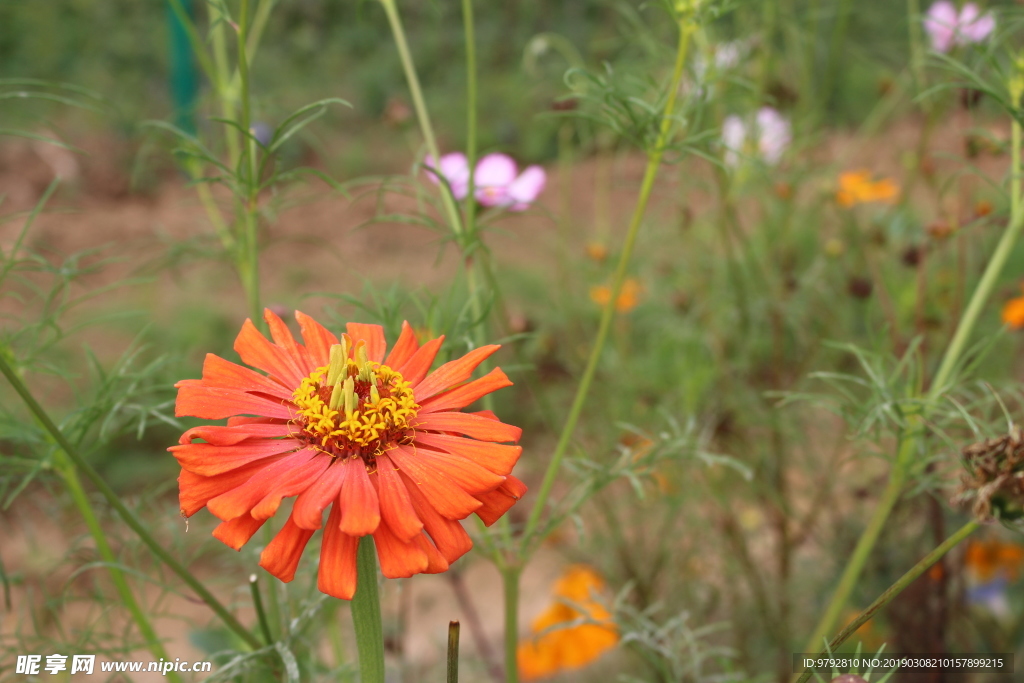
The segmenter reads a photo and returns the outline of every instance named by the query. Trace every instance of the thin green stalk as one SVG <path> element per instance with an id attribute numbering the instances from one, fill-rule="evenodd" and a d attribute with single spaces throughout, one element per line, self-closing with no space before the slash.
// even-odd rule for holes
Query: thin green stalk
<path id="1" fill-rule="evenodd" d="M 385 11 L 393 34 L 410 91 L 414 107 L 428 153 L 437 163 L 440 158 L 439 149 L 409 47 L 395 0 L 379 0 Z M 459 211 L 450 192 L 442 192 L 442 200 L 444 208 L 457 239 L 461 239 L 464 234 L 464 228 Z"/>
<path id="2" fill-rule="evenodd" d="M 476 205 L 474 200 L 475 190 L 475 173 L 471 171 L 476 167 L 477 155 L 477 65 L 475 43 L 475 35 L 472 0 L 462 0 L 462 7 L 465 39 L 467 80 L 467 127 L 466 150 L 467 164 L 470 172 L 465 213 L 465 225 L 466 233 L 471 237 L 475 235 L 475 223 Z"/>
<path id="3" fill-rule="evenodd" d="M 944 556 L 948 552 L 978 528 L 980 523 L 971 520 L 922 559 L 876 599 L 873 603 L 845 627 L 818 656 L 824 656 L 829 652 L 833 652 L 880 610 Z M 806 683 L 814 672 L 808 669 L 795 683 Z M 815 645 L 815 649 L 809 649 L 808 652 L 815 652 L 819 646 Z"/>
<path id="4" fill-rule="evenodd" d="M 257 196 L 259 184 L 257 150 L 256 143 L 251 134 L 241 138 L 244 149 L 243 157 L 236 167 L 236 172 L 242 174 L 242 162 L 246 164 L 247 189 L 242 208 L 245 252 L 241 257 L 244 264 L 243 283 L 246 293 L 251 319 L 258 328 L 263 326 L 262 306 L 260 301 Z M 240 125 L 243 131 L 251 131 L 252 122 L 249 65 L 247 54 L 247 39 L 250 28 L 249 0 L 242 0 L 239 15 L 239 25 L 237 41 L 238 57 L 238 70 L 240 93 Z"/>
<path id="5" fill-rule="evenodd" d="M 604 306 L 597 335 L 571 407 L 524 530 L 523 542 L 520 549 L 521 556 L 527 555 L 532 537 L 537 528 L 579 419 L 591 385 L 615 315 L 615 304 L 625 281 L 632 253 L 660 165 L 663 154 L 673 131 L 672 117 L 691 37 L 696 27 L 688 17 L 679 21 L 680 32 L 674 69 L 668 86 L 669 93 L 662 118 L 660 132 L 654 148 L 649 151 L 648 161 L 639 195 L 616 270 L 609 300 Z"/>
<path id="6" fill-rule="evenodd" d="M 460 622 L 456 620 L 449 623 L 447 658 L 447 683 L 458 683 L 459 673 L 459 650 L 460 628 Z"/>
<path id="7" fill-rule="evenodd" d="M 504 606 L 504 638 L 505 660 L 505 683 L 518 683 L 518 662 L 517 658 L 518 644 L 518 613 L 521 567 L 517 566 L 506 566 L 502 571 Z"/>
<path id="8" fill-rule="evenodd" d="M 935 399 L 944 390 L 956 367 L 973 330 L 974 326 L 992 291 L 1015 245 L 1024 225 L 1024 213 L 1022 209 L 1021 182 L 1021 154 L 1022 130 L 1019 121 L 1013 120 L 1011 130 L 1010 221 L 999 242 L 976 288 L 945 354 L 930 388 L 929 398 Z M 1019 91 L 1013 102 L 1019 101 Z"/>
<path id="9" fill-rule="evenodd" d="M 262 599 L 258 584 L 258 577 L 255 573 L 250 576 L 249 580 L 252 599 L 262 634 L 267 645 L 272 645 L 274 641 L 264 608 Z"/>
<path id="10" fill-rule="evenodd" d="M 357 588 L 351 602 L 351 610 L 359 659 L 360 683 L 385 683 L 383 632 L 378 586 L 376 550 L 371 536 L 365 536 L 359 539 L 357 555 Z"/>
<path id="11" fill-rule="evenodd" d="M 826 106 L 830 105 L 837 86 L 835 81 L 839 78 L 840 68 L 840 56 L 844 44 L 851 11 L 851 0 L 839 0 L 836 21 L 834 25 L 830 44 L 824 81 L 824 92 L 825 96 L 822 103 Z"/>
<path id="12" fill-rule="evenodd" d="M 118 562 L 97 519 L 72 463 L 67 460 L 64 451 L 58 451 L 60 460 L 58 469 L 71 495 L 95 542 L 100 556 L 107 565 L 109 573 L 122 602 L 131 614 L 155 659 L 170 660 L 158 636 L 136 600 L 122 572 L 117 566 Z M 170 674 L 177 681 L 182 680 L 173 670 Z"/>
<path id="13" fill-rule="evenodd" d="M 230 71 L 225 34 L 225 27 L 228 23 L 228 17 L 221 14 L 214 4 L 208 4 L 212 14 L 210 28 L 213 53 L 214 73 L 213 83 L 221 108 L 221 116 L 227 120 L 235 120 L 235 113 L 234 89 L 229 77 Z M 237 131 L 229 127 L 225 127 L 225 138 L 230 162 L 228 166 L 235 168 L 240 156 L 240 149 Z"/>
<path id="14" fill-rule="evenodd" d="M 30 411 L 78 469 L 93 483 L 104 497 L 149 549 L 190 587 L 221 619 L 225 624 L 254 649 L 262 648 L 262 643 L 251 633 L 182 565 L 156 541 L 144 526 L 124 504 L 117 495 L 67 439 L 17 375 L 9 363 L 5 353 L 0 353 L 0 371 L 7 379 Z"/>
<path id="15" fill-rule="evenodd" d="M 920 24 L 920 5 L 919 0 L 907 0 L 908 25 L 910 49 L 910 63 L 915 93 L 921 93 L 925 85 L 923 41 L 922 40 L 922 28 Z"/>

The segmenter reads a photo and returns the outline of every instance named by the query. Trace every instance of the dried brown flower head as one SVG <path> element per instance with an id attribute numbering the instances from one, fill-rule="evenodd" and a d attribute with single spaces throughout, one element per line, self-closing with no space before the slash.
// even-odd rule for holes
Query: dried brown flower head
<path id="1" fill-rule="evenodd" d="M 988 521 L 992 519 L 1014 520 L 1024 517 L 1024 431 L 1015 426 L 1009 434 L 967 446 L 962 450 L 967 469 L 962 478 L 961 487 L 952 502 L 957 503 L 973 500 L 972 512 L 979 520 Z"/>

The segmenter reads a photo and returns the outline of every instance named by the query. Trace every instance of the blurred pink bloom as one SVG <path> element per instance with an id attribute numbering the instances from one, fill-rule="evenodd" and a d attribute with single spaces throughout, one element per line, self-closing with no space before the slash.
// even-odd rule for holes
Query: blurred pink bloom
<path id="1" fill-rule="evenodd" d="M 543 190 L 546 183 L 546 174 L 543 168 L 535 165 L 527 168 L 520 174 L 512 157 L 494 152 L 480 159 L 475 168 L 475 199 L 484 206 L 505 208 L 511 211 L 523 211 L 532 204 Z M 431 158 L 427 157 L 428 177 L 437 184 L 437 172 L 447 180 L 456 199 L 461 200 L 468 196 L 469 172 L 466 156 L 460 153 L 452 153 L 442 157 L 436 171 Z"/>
<path id="2" fill-rule="evenodd" d="M 448 153 L 441 157 L 439 163 L 435 163 L 433 157 L 428 156 L 425 161 L 428 177 L 434 184 L 439 184 L 439 175 L 445 179 L 451 188 L 454 197 L 458 200 L 464 199 L 468 192 L 469 176 L 470 176 L 467 158 L 463 153 Z"/>
<path id="3" fill-rule="evenodd" d="M 514 161 L 507 155 L 496 153 L 482 157 L 476 167 L 475 178 L 476 188 L 475 195 L 480 204 L 489 207 L 500 207 L 515 211 L 523 211 L 533 203 L 544 189 L 546 182 L 546 174 L 542 167 L 534 165 L 527 168 L 520 174 Z"/>
<path id="4" fill-rule="evenodd" d="M 976 3 L 967 3 L 958 13 L 954 4 L 948 0 L 940 0 L 930 7 L 923 21 L 924 27 L 930 38 L 932 47 L 936 51 L 945 53 L 955 46 L 961 46 L 980 42 L 987 38 L 995 28 L 995 19 L 991 12 L 982 13 Z"/>
<path id="5" fill-rule="evenodd" d="M 740 117 L 733 115 L 727 117 L 723 123 L 722 139 L 725 150 L 725 163 L 730 166 L 735 166 L 739 163 L 741 154 L 756 156 L 771 166 L 777 164 L 791 141 L 791 131 L 789 122 L 776 110 L 770 107 L 761 107 L 756 116 L 753 135 L 749 135 L 748 126 Z"/>

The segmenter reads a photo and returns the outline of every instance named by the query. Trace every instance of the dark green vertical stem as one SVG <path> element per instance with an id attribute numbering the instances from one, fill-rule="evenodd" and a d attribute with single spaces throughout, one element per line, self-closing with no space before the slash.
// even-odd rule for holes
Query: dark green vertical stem
<path id="1" fill-rule="evenodd" d="M 359 541 L 357 556 L 357 588 L 351 603 L 351 609 L 359 658 L 360 683 L 385 683 L 384 668 L 383 631 L 378 585 L 376 551 L 372 536 L 364 536 Z"/>

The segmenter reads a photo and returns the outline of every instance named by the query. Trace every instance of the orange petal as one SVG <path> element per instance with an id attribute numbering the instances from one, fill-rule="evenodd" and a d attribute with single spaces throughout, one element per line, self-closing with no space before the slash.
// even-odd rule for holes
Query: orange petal
<path id="1" fill-rule="evenodd" d="M 283 498 L 295 496 L 308 489 L 322 477 L 332 461 L 329 456 L 320 454 L 303 465 L 296 467 L 275 482 L 270 490 L 252 509 L 250 513 L 254 518 L 268 518 L 274 515 L 277 511 Z"/>
<path id="2" fill-rule="evenodd" d="M 224 493 L 240 486 L 266 466 L 264 461 L 258 461 L 222 474 L 209 477 L 199 475 L 183 469 L 178 477 L 179 487 L 179 506 L 182 513 L 185 517 L 190 517 L 204 507 L 209 500 Z"/>
<path id="3" fill-rule="evenodd" d="M 301 556 L 314 531 L 298 528 L 290 517 L 283 527 L 261 553 L 259 565 L 283 582 L 290 582 L 294 577 Z"/>
<path id="4" fill-rule="evenodd" d="M 429 574 L 434 574 L 441 573 L 448 570 L 451 564 L 448 561 L 439 551 L 425 534 L 420 533 L 412 540 L 426 555 L 428 561 L 427 566 L 422 573 Z"/>
<path id="5" fill-rule="evenodd" d="M 414 387 L 426 377 L 444 339 L 443 335 L 422 345 L 401 367 L 396 368 L 410 384 Z"/>
<path id="6" fill-rule="evenodd" d="M 461 456 L 499 475 L 506 475 L 510 473 L 521 455 L 522 448 L 518 446 L 510 446 L 476 441 L 461 437 L 421 432 L 416 432 L 415 443 L 420 444 Z"/>
<path id="7" fill-rule="evenodd" d="M 339 531 L 340 521 L 339 505 L 334 505 L 329 516 L 325 529 L 321 548 L 320 565 L 318 571 L 318 589 L 324 593 L 340 599 L 351 600 L 356 589 L 357 579 L 357 568 L 356 563 L 359 538 Z M 367 580 L 375 580 L 376 577 L 367 577 Z"/>
<path id="8" fill-rule="evenodd" d="M 422 573 L 428 568 L 429 560 L 426 552 L 420 545 L 414 542 L 403 542 L 392 532 L 386 523 L 381 523 L 373 534 L 373 538 L 379 559 L 382 574 L 387 578 L 408 578 L 418 573 Z"/>
<path id="9" fill-rule="evenodd" d="M 226 425 L 229 427 L 236 427 L 244 425 L 273 424 L 286 424 L 291 418 L 285 419 L 262 417 L 235 416 L 228 418 Z"/>
<path id="10" fill-rule="evenodd" d="M 207 354 L 204 363 L 202 373 L 202 379 L 205 386 L 227 388 L 254 393 L 266 394 L 289 402 L 294 392 L 271 378 L 212 354 Z"/>
<path id="11" fill-rule="evenodd" d="M 232 520 L 223 522 L 216 527 L 212 533 L 214 537 L 221 541 L 236 551 L 240 550 L 262 526 L 266 520 L 256 520 L 248 515 L 244 515 Z"/>
<path id="12" fill-rule="evenodd" d="M 363 462 L 358 456 L 345 463 L 346 472 L 339 496 L 339 503 L 341 510 L 340 531 L 355 536 L 363 536 L 374 532 L 380 523 L 380 509 L 376 491 L 370 481 Z"/>
<path id="13" fill-rule="evenodd" d="M 423 525 L 412 505 L 407 488 L 390 459 L 385 454 L 377 457 L 376 481 L 379 500 L 381 517 L 401 541 L 407 542 L 422 531 Z"/>
<path id="14" fill-rule="evenodd" d="M 397 341 L 384 362 L 384 364 L 392 368 L 397 369 L 406 363 L 417 350 L 419 346 L 415 333 L 411 325 L 407 321 L 403 321 L 401 333 Z"/>
<path id="15" fill-rule="evenodd" d="M 414 507 L 419 517 L 423 522 L 425 530 L 430 536 L 438 550 L 448 563 L 453 563 L 472 548 L 473 544 L 471 539 L 459 522 L 442 517 L 427 500 L 417 487 L 407 487 Z"/>
<path id="16" fill-rule="evenodd" d="M 292 518 L 300 528 L 309 529 L 319 529 L 322 524 L 323 511 L 332 501 L 337 500 L 347 469 L 339 462 L 335 460 L 315 483 L 298 495 L 292 510 Z"/>
<path id="17" fill-rule="evenodd" d="M 281 482 L 287 483 L 296 473 L 303 474 L 311 467 L 319 467 L 323 457 L 307 448 L 295 452 L 265 467 L 242 485 L 210 500 L 206 505 L 210 512 L 219 518 L 226 521 L 250 512 L 258 502 L 268 494 Z"/>
<path id="18" fill-rule="evenodd" d="M 415 398 L 420 403 L 441 392 L 467 381 L 471 376 L 473 371 L 487 358 L 499 349 L 501 345 L 490 345 L 474 349 L 461 358 L 444 364 L 430 374 L 421 382 L 413 385 Z"/>
<path id="19" fill-rule="evenodd" d="M 331 346 L 339 343 L 338 338 L 319 323 L 309 316 L 297 310 L 295 315 L 300 327 L 301 333 L 307 350 L 313 363 L 317 368 L 329 364 L 329 351 Z"/>
<path id="20" fill-rule="evenodd" d="M 216 446 L 209 444 L 185 444 L 167 448 L 177 459 L 183 468 L 200 475 L 211 476 L 219 474 L 241 467 L 250 463 L 284 453 L 293 452 L 302 446 L 298 442 L 290 439 L 253 439 L 229 446 Z"/>
<path id="21" fill-rule="evenodd" d="M 500 368 L 495 368 L 485 376 L 457 388 L 424 401 L 421 405 L 420 413 L 430 413 L 461 408 L 469 404 L 485 395 L 502 388 L 512 386 L 511 382 Z"/>
<path id="22" fill-rule="evenodd" d="M 272 376 L 282 381 L 285 385 L 297 387 L 308 373 L 302 373 L 293 359 L 285 350 L 267 340 L 248 318 L 244 324 L 234 344 L 234 349 L 244 363 L 269 373 Z"/>
<path id="23" fill-rule="evenodd" d="M 461 456 L 443 452 L 424 449 L 417 449 L 417 458 L 424 466 L 434 469 L 447 477 L 463 490 L 471 495 L 482 493 L 495 489 L 503 483 L 505 477 L 497 474 L 468 459 Z"/>
<path id="24" fill-rule="evenodd" d="M 307 351 L 304 347 L 296 342 L 290 330 L 284 321 L 269 309 L 265 309 L 264 316 L 274 342 L 277 346 L 285 351 L 295 368 L 305 376 L 313 372 L 316 368 L 313 364 Z"/>
<path id="25" fill-rule="evenodd" d="M 371 361 L 381 363 L 384 358 L 386 347 L 386 342 L 383 327 L 375 324 L 348 323 L 346 327 L 347 332 L 352 340 L 353 347 L 360 341 L 365 341 L 366 345 L 367 358 Z"/>
<path id="26" fill-rule="evenodd" d="M 509 510 L 527 491 L 527 487 L 519 480 L 512 476 L 508 476 L 503 484 L 491 492 L 475 495 L 477 499 L 483 503 L 482 507 L 475 512 L 486 526 L 490 526 Z"/>
<path id="27" fill-rule="evenodd" d="M 413 426 L 416 430 L 428 430 L 444 432 L 456 432 L 479 440 L 493 442 L 518 442 L 522 432 L 520 428 L 478 415 L 459 412 L 439 412 L 420 416 Z"/>
<path id="28" fill-rule="evenodd" d="M 416 452 L 405 446 L 401 446 L 388 452 L 388 456 L 398 465 L 408 487 L 417 487 L 434 508 L 442 515 L 450 519 L 462 519 L 482 506 L 481 502 L 468 494 L 449 478 L 425 465 L 420 461 Z"/>
<path id="29" fill-rule="evenodd" d="M 238 390 L 207 386 L 200 380 L 183 380 L 174 385 L 179 389 L 175 405 L 175 416 L 191 416 L 207 419 L 219 419 L 244 414 L 250 414 L 287 420 L 292 418 L 292 410 L 282 402 L 263 398 Z"/>
<path id="30" fill-rule="evenodd" d="M 218 446 L 234 445 L 248 438 L 264 438 L 283 437 L 293 433 L 294 428 L 290 425 L 285 423 L 275 423 L 273 424 L 250 424 L 234 426 L 221 426 L 205 425 L 189 429 L 179 438 L 179 444 L 190 444 L 196 439 L 201 439 L 210 444 Z"/>

